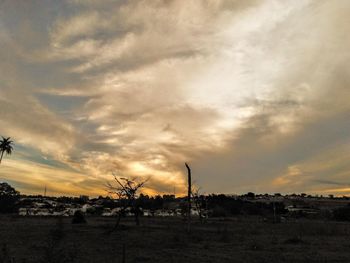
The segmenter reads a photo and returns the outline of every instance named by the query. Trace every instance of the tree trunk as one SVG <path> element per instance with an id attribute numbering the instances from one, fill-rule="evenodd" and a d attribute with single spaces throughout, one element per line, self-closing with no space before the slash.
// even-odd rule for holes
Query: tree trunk
<path id="1" fill-rule="evenodd" d="M 0 165 L 3 158 L 4 152 L 4 151 L 1 151 L 0 161 Z"/>
<path id="2" fill-rule="evenodd" d="M 113 229 L 111 229 L 111 231 L 108 232 L 111 233 L 115 231 L 119 226 L 121 219 L 121 218 L 125 212 L 127 207 L 128 206 L 123 206 L 121 210 L 119 211 L 116 223 Z"/>
<path id="3" fill-rule="evenodd" d="M 114 227 L 109 231 L 106 233 L 110 234 L 116 230 L 119 226 L 120 220 L 121 222 L 122 212 L 119 212 L 118 215 L 117 220 Z"/>
<path id="4" fill-rule="evenodd" d="M 192 191 L 191 180 L 191 170 L 188 164 L 186 163 L 185 162 L 186 169 L 187 167 L 188 175 L 188 197 L 187 195 L 188 201 L 187 218 L 187 232 L 190 233 L 191 227 L 191 195 Z"/>
<path id="5" fill-rule="evenodd" d="M 139 207 L 135 207 L 134 210 L 135 222 L 138 227 L 140 225 L 139 216 Z"/>

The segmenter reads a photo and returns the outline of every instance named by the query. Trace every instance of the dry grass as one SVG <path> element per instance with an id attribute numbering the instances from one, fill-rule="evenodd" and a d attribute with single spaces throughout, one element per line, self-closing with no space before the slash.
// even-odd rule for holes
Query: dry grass
<path id="1" fill-rule="evenodd" d="M 113 227 L 114 220 L 110 218 L 93 217 L 87 218 L 88 223 L 84 225 L 72 225 L 70 218 L 65 218 L 60 221 L 56 218 L 24 218 L 5 216 L 0 216 L 0 246 L 6 245 L 16 262 L 122 262 L 122 246 L 126 244 L 126 262 L 272 262 L 350 262 L 350 224 L 337 222 L 300 220 L 278 224 L 267 223 L 257 217 L 241 218 L 235 218 L 228 220 L 210 220 L 205 224 L 195 223 L 191 235 L 187 235 L 185 226 L 180 219 L 166 218 L 143 218 L 139 227 L 134 226 L 132 219 L 123 219 L 121 229 L 109 235 L 105 233 Z"/>

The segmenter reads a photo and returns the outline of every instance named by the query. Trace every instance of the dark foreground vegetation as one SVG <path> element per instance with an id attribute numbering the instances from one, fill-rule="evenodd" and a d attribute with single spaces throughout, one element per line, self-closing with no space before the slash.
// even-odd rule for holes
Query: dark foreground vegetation
<path id="1" fill-rule="evenodd" d="M 72 224 L 72 218 L 38 217 L 22 217 L 11 215 L 0 215 L 0 243 L 1 247 L 0 262 L 140 262 L 278 262 L 350 262 L 350 223 L 342 222 L 304 219 L 291 219 L 282 223 L 274 223 L 267 221 L 262 216 L 243 216 L 224 218 L 208 219 L 204 224 L 194 221 L 192 225 L 191 234 L 187 234 L 185 224 L 181 218 L 141 218 L 139 227 L 135 225 L 132 218 L 124 218 L 118 230 L 112 233 L 108 234 L 115 222 L 115 218 L 107 218 L 90 216 L 86 218 L 87 224 Z"/>
<path id="2" fill-rule="evenodd" d="M 119 198 L 102 197 L 91 199 L 85 195 L 79 198 L 61 197 L 31 196 L 22 195 L 7 183 L 0 183 L 0 263 L 12 263 L 21 262 L 32 263 L 115 262 L 249 262 L 269 263 L 280 262 L 350 262 L 350 206 L 348 197 L 341 198 L 300 195 L 256 195 L 251 192 L 241 196 L 211 195 L 206 196 L 191 192 L 191 183 L 189 185 L 187 198 L 168 195 L 151 197 L 137 193 L 138 189 L 143 186 L 144 182 L 136 183 L 128 179 L 115 178 L 119 186 L 110 188 Z M 186 164 L 191 182 L 190 168 Z"/>
<path id="3" fill-rule="evenodd" d="M 106 262 L 263 262 L 350 262 L 350 207 L 348 198 L 323 197 L 300 195 L 257 195 L 250 193 L 240 196 L 213 195 L 203 196 L 193 195 L 192 224 L 189 229 L 187 214 L 186 198 L 177 198 L 172 195 L 150 197 L 143 195 L 134 198 L 132 204 L 128 198 L 114 199 L 103 197 L 91 199 L 83 196 L 79 198 L 62 197 L 22 196 L 8 184 L 0 182 L 0 263 L 36 262 L 41 263 Z M 138 215 L 136 225 L 134 215 Z"/>

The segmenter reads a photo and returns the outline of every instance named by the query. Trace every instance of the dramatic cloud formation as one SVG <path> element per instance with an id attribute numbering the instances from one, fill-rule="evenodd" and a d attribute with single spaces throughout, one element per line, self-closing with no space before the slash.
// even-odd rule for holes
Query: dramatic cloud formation
<path id="1" fill-rule="evenodd" d="M 54 195 L 105 194 L 104 184 L 114 172 L 133 177 L 150 178 L 146 191 L 152 193 L 184 192 L 185 177 L 183 164 L 186 160 L 192 164 L 196 181 L 205 192 L 241 193 L 249 191 L 264 192 L 303 192 L 325 194 L 350 194 L 348 160 L 350 156 L 350 128 L 349 51 L 350 37 L 348 33 L 350 2 L 346 0 L 330 1 L 253 1 L 210 0 L 204 1 L 161 0 L 149 1 L 80 1 L 76 0 L 35 2 L 4 0 L 0 5 L 0 134 L 13 137 L 16 142 L 15 154 L 1 164 L 0 179 L 10 181 L 24 193 L 41 193 L 46 184 Z"/>

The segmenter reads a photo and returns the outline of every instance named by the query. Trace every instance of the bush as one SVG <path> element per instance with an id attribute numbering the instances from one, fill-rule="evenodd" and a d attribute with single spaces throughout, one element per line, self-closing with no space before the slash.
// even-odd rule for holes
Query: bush
<path id="1" fill-rule="evenodd" d="M 0 183 L 0 213 L 10 213 L 15 212 L 16 204 L 18 201 L 20 196 L 18 191 L 17 191 L 11 186 L 7 183 L 3 182 L 5 183 Z"/>
<path id="2" fill-rule="evenodd" d="M 76 211 L 75 212 L 73 216 L 72 223 L 73 224 L 85 224 L 86 222 L 85 217 L 82 211 L 78 210 Z"/>

